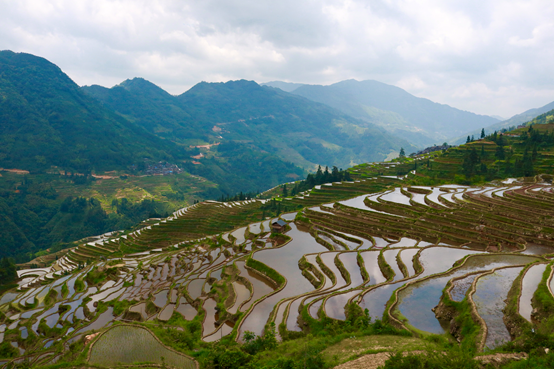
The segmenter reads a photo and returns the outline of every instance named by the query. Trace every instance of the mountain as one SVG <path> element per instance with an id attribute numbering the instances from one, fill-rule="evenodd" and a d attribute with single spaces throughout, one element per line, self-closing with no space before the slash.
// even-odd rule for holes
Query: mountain
<path id="1" fill-rule="evenodd" d="M 83 172 L 94 170 L 100 171 L 126 168 L 130 165 L 148 158 L 155 160 L 174 160 L 184 153 L 177 145 L 150 134 L 145 130 L 105 108 L 94 99 L 83 93 L 76 84 L 55 65 L 45 59 L 28 54 L 8 51 L 0 51 L 0 119 L 2 123 L 0 130 L 0 167 L 23 169 L 33 171 L 50 169 L 53 165 L 65 169 Z"/>
<path id="2" fill-rule="evenodd" d="M 170 139 L 184 144 L 191 143 L 195 140 L 206 141 L 213 139 L 213 135 L 203 133 L 202 126 L 185 111 L 176 98 L 154 84 L 142 78 L 133 78 L 111 88 L 107 88 L 96 85 L 81 87 L 82 91 L 100 101 L 105 106 L 115 111 L 128 120 L 140 126 L 149 132 L 160 137 Z"/>
<path id="3" fill-rule="evenodd" d="M 554 101 L 548 104 L 539 108 L 530 109 L 522 113 L 516 115 L 506 120 L 494 124 L 486 127 L 484 127 L 486 134 L 490 134 L 497 131 L 522 124 L 531 120 L 542 114 L 554 109 Z M 480 129 L 467 132 L 460 136 L 450 139 L 449 143 L 457 145 L 466 142 L 468 136 L 472 136 L 479 137 L 481 130 Z"/>
<path id="4" fill-rule="evenodd" d="M 259 85 L 272 87 L 277 88 L 278 88 L 286 92 L 291 92 L 295 90 L 300 87 L 305 86 L 305 84 L 298 83 L 294 83 L 278 81 L 270 81 L 272 82 L 262 83 Z"/>
<path id="5" fill-rule="evenodd" d="M 399 150 L 402 146 L 409 151 L 414 150 L 407 142 L 399 139 L 373 124 L 351 117 L 326 105 L 267 86 L 261 86 L 252 81 L 241 80 L 224 83 L 200 83 L 178 97 L 192 117 L 212 125 L 211 129 L 219 132 L 224 139 L 245 142 L 286 159 L 306 168 L 310 168 L 317 164 L 347 167 L 354 163 L 381 160 L 391 153 Z"/>
<path id="6" fill-rule="evenodd" d="M 494 118 L 456 109 L 447 105 L 435 103 L 427 99 L 415 97 L 404 90 L 400 88 L 371 80 L 361 81 L 347 80 L 329 86 L 313 85 L 304 85 L 292 91 L 293 94 L 299 95 L 314 101 L 326 104 L 358 119 L 384 127 L 395 135 L 403 138 L 417 145 L 424 146 L 435 143 L 439 144 L 449 137 L 475 129 L 487 126 L 498 121 Z"/>
<path id="7" fill-rule="evenodd" d="M 246 173 L 250 170 L 259 170 L 258 165 L 249 166 L 256 156 L 255 164 L 269 160 L 274 164 L 262 166 L 268 178 L 275 177 L 272 171 L 277 159 L 293 163 L 303 168 L 312 169 L 318 164 L 331 166 L 346 167 L 358 163 L 383 159 L 403 146 L 408 152 L 414 149 L 408 142 L 400 140 L 380 128 L 361 120 L 356 119 L 330 107 L 278 89 L 243 80 L 220 83 L 201 82 L 177 97 L 162 93 L 156 86 L 142 79 L 132 79 L 110 89 L 97 86 L 84 87 L 83 91 L 100 100 L 103 104 L 152 133 L 175 142 L 190 145 L 217 141 L 220 145 L 211 147 L 209 152 L 202 152 L 205 157 L 198 159 L 196 164 L 187 163 L 186 169 L 194 174 L 198 174 L 217 182 L 214 176 L 216 172 Z M 289 178 L 295 178 L 300 174 L 291 170 Z M 246 158 L 240 153 L 248 153 Z M 252 178 L 258 175 L 252 172 Z M 220 168 L 225 163 L 226 169 Z"/>
<path id="8" fill-rule="evenodd" d="M 413 151 L 409 144 L 364 121 L 355 119 L 325 105 L 250 81 L 233 81 L 226 83 L 200 83 L 176 98 L 145 79 L 135 78 L 108 89 L 100 86 L 79 87 L 55 65 L 42 58 L 27 54 L 4 51 L 0 57 L 0 90 L 4 97 L 0 104 L 0 115 L 3 120 L 0 136 L 5 144 L 0 149 L 0 167 L 39 171 L 49 170 L 53 165 L 63 170 L 79 172 L 121 170 L 143 163 L 145 158 L 156 161 L 163 160 L 181 164 L 187 172 L 203 176 L 219 185 L 224 193 L 244 192 L 260 190 L 303 176 L 302 168 L 314 169 L 317 164 L 344 167 L 367 161 L 381 160 L 404 147 L 408 152 Z M 222 144 L 206 152 L 191 147 L 214 142 Z M 259 169 L 265 170 L 266 176 L 259 177 Z"/>

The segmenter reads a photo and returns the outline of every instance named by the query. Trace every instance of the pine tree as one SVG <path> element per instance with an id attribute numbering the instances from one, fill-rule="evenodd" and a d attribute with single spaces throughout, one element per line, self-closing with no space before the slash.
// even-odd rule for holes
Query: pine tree
<path id="1" fill-rule="evenodd" d="M 484 128 L 482 128 L 481 135 L 480 139 L 481 137 L 481 139 L 485 138 L 485 132 Z"/>

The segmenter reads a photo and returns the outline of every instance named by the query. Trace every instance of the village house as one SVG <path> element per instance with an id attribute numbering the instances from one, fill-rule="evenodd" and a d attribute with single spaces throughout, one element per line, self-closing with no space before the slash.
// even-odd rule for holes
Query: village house
<path id="1" fill-rule="evenodd" d="M 283 231 L 285 228 L 287 224 L 286 222 L 280 219 L 279 220 L 273 223 L 272 224 L 272 230 L 279 233 Z"/>

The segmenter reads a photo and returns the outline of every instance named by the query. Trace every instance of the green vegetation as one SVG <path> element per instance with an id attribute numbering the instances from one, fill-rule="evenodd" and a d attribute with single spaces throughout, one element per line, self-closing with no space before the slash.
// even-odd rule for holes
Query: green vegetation
<path id="1" fill-rule="evenodd" d="M 140 162 L 146 157 L 156 160 L 173 160 L 184 157 L 177 145 L 149 134 L 141 127 L 132 123 L 103 106 L 82 92 L 76 84 L 56 66 L 44 59 L 28 54 L 4 51 L 0 52 L 0 89 L 5 97 L 0 103 L 0 119 L 3 123 L 0 135 L 3 144 L 0 148 L 0 167 L 24 169 L 30 171 L 47 171 L 53 165 L 67 171 L 83 173 L 119 169 L 125 169 L 130 165 Z"/>
<path id="2" fill-rule="evenodd" d="M 246 261 L 246 265 L 258 271 L 266 276 L 275 282 L 278 286 L 282 286 L 286 283 L 286 279 L 276 271 L 263 263 L 256 260 L 252 258 L 248 258 Z"/>
<path id="3" fill-rule="evenodd" d="M 5 285 L 9 284 L 14 281 L 17 277 L 17 270 L 15 265 L 11 259 L 4 257 L 0 261 L 0 285 Z"/>
<path id="4" fill-rule="evenodd" d="M 378 175 L 407 175 L 404 185 L 436 185 L 450 183 L 455 183 L 467 185 L 475 185 L 498 179 L 503 179 L 509 177 L 529 177 L 541 173 L 554 174 L 554 124 L 547 120 L 547 116 L 552 116 L 554 111 L 550 111 L 536 118 L 534 122 L 529 122 L 525 128 L 516 129 L 504 134 L 496 132 L 481 139 L 472 141 L 464 145 L 450 148 L 444 152 L 437 151 L 417 157 L 409 157 L 396 161 L 394 167 L 386 163 L 370 164 L 362 164 L 349 169 L 353 179 L 368 178 Z M 415 170 L 415 174 L 410 173 Z"/>
<path id="5" fill-rule="evenodd" d="M 283 197 L 287 197 L 287 195 L 293 196 L 297 194 L 305 191 L 311 189 L 317 185 L 321 185 L 325 183 L 348 181 L 352 180 L 349 172 L 347 171 L 339 170 L 335 165 L 330 172 L 327 166 L 324 172 L 321 167 L 322 166 L 318 166 L 318 169 L 315 174 L 308 174 L 306 179 L 300 182 L 296 182 L 290 191 L 286 194 L 286 185 L 283 186 Z"/>
<path id="6" fill-rule="evenodd" d="M 422 353 L 412 354 L 405 354 L 399 352 L 391 356 L 382 369 L 440 369 L 444 368 L 461 369 L 479 369 L 483 368 L 473 357 L 472 353 L 463 350 L 459 348 L 452 348 L 446 351 L 428 350 Z"/>
<path id="7" fill-rule="evenodd" d="M 369 340 L 375 336 L 389 337 L 394 334 L 399 341 L 404 342 L 404 337 L 409 336 L 407 332 L 399 331 L 379 321 L 372 322 L 364 313 L 350 314 L 348 319 L 344 322 L 328 319 L 318 321 L 311 319 L 304 310 L 303 315 L 307 320 L 309 327 L 309 334 L 303 337 L 285 341 L 278 343 L 275 337 L 275 326 L 271 324 L 262 336 L 256 336 L 250 333 L 245 334 L 244 343 L 240 344 L 225 339 L 199 352 L 197 357 L 204 368 L 257 368 L 272 369 L 330 368 L 338 364 L 339 358 L 334 355 L 329 355 L 329 351 L 340 343 L 353 337 L 364 340 Z"/>

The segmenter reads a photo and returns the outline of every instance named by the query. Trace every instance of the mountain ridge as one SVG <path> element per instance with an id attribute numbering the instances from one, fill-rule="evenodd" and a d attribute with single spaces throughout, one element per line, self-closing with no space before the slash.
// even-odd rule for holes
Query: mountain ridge
<path id="1" fill-rule="evenodd" d="M 28 54 L 4 51 L 0 53 L 0 92 L 3 97 L 0 102 L 0 116 L 3 123 L 0 129 L 0 136 L 4 144 L 0 151 L 0 166 L 20 168 L 30 170 L 45 170 L 54 165 L 70 170 L 85 171 L 125 168 L 143 157 L 149 157 L 156 160 L 170 160 L 181 155 L 179 148 L 173 144 L 151 135 L 131 122 L 121 118 L 113 112 L 103 107 L 94 99 L 82 93 L 76 84 L 56 66 L 45 59 Z"/>
<path id="2" fill-rule="evenodd" d="M 456 127 L 470 124 L 476 127 L 483 127 L 498 121 L 496 119 L 488 116 L 480 115 L 454 108 L 448 105 L 437 103 L 425 98 L 417 97 L 398 87 L 373 80 L 358 81 L 351 79 L 325 86 L 319 85 L 303 85 L 292 91 L 291 93 L 300 95 L 312 100 L 326 104 L 340 110 L 349 115 L 383 127 L 396 135 L 413 140 L 416 144 L 423 146 L 442 141 L 452 136 L 452 131 L 466 132 L 468 129 L 460 129 Z M 448 126 L 444 124 L 450 122 Z"/>

